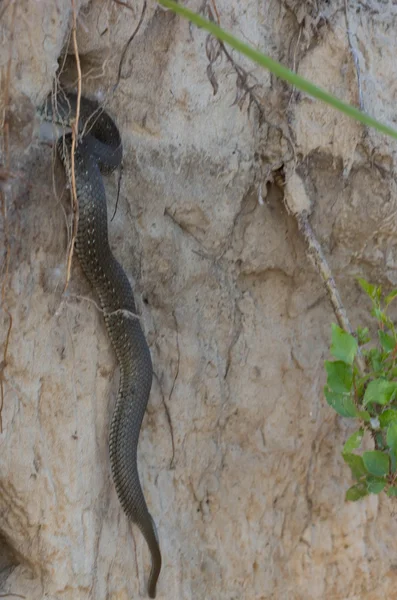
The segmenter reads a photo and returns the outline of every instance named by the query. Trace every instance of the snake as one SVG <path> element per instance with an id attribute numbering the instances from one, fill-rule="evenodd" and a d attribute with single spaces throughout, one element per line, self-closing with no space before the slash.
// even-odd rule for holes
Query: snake
<path id="1" fill-rule="evenodd" d="M 109 449 L 112 476 L 118 497 L 125 514 L 141 531 L 150 551 L 152 564 L 148 582 L 148 593 L 150 598 L 155 598 L 157 582 L 160 574 L 162 559 L 156 525 L 148 509 L 138 474 L 137 459 L 138 439 L 152 384 L 153 370 L 150 352 L 138 317 L 131 285 L 123 268 L 111 251 L 108 238 L 107 203 L 102 173 L 110 173 L 121 165 L 123 151 L 120 133 L 113 119 L 94 101 L 69 92 L 60 91 L 55 95 L 50 95 L 39 112 L 43 118 L 65 128 L 73 127 L 79 104 L 79 117 L 74 154 L 74 176 L 78 207 L 78 223 L 75 244 L 75 249 L 84 274 L 93 287 L 99 299 L 109 337 L 113 346 L 120 369 L 120 381 L 116 403 L 110 424 Z M 57 141 L 57 150 L 69 180 L 71 175 L 71 156 L 73 133 L 64 133 Z"/>

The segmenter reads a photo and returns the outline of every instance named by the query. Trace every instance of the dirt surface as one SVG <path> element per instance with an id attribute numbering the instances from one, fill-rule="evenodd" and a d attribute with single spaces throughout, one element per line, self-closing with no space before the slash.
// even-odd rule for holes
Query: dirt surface
<path id="1" fill-rule="evenodd" d="M 374 496 L 355 504 L 344 503 L 344 493 L 352 480 L 339 451 L 352 426 L 329 409 L 322 394 L 333 312 L 320 281 L 308 259 L 293 216 L 286 212 L 280 190 L 272 181 L 276 171 L 297 172 L 313 208 L 311 221 L 333 270 L 353 326 L 365 323 L 368 305 L 354 278 L 359 275 L 390 288 L 397 284 L 395 142 L 362 127 L 282 83 L 192 27 L 150 1 L 134 39 L 123 52 L 141 17 L 143 2 L 93 1 L 76 5 L 83 93 L 100 99 L 117 122 L 124 142 L 124 169 L 116 216 L 110 224 L 111 245 L 133 284 L 156 375 L 140 438 L 139 467 L 147 501 L 157 524 L 164 559 L 157 597 L 166 599 L 269 600 L 373 600 L 394 595 L 397 583 L 397 530 L 394 501 Z M 144 540 L 123 515 L 111 480 L 108 453 L 109 424 L 118 386 L 118 369 L 95 297 L 76 260 L 68 293 L 64 293 L 70 207 L 61 167 L 54 165 L 52 148 L 38 140 L 34 112 L 50 90 L 57 72 L 63 85 L 76 85 L 76 68 L 70 38 L 72 5 L 67 2 L 12 0 L 0 7 L 1 115 L 9 65 L 9 173 L 0 179 L 3 207 L 2 228 L 2 343 L 4 348 L 11 313 L 13 321 L 4 376 L 3 432 L 0 436 L 0 592 L 19 594 L 31 600 L 125 600 L 144 596 L 150 560 Z M 226 29 L 342 98 L 393 125 L 396 102 L 397 9 L 394 2 L 259 0 L 189 1 L 188 6 L 214 16 Z M 110 218 L 116 205 L 117 177 L 106 179 Z"/>

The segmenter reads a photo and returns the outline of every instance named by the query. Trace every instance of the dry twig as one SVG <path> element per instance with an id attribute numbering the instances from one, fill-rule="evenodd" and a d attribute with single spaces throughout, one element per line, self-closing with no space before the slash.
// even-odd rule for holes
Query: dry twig
<path id="1" fill-rule="evenodd" d="M 77 236 L 79 212 L 78 209 L 78 202 L 76 186 L 75 171 L 75 151 L 78 138 L 78 133 L 80 113 L 81 91 L 81 83 L 82 79 L 80 61 L 76 35 L 77 23 L 77 17 L 75 4 L 75 0 L 71 0 L 72 8 L 72 37 L 78 77 L 77 86 L 77 98 L 76 115 L 74 120 L 71 125 L 72 129 L 71 162 L 71 178 L 72 206 L 73 216 L 71 238 L 68 253 L 66 280 L 64 288 L 64 293 L 67 289 L 71 275 L 71 268 L 75 241 Z"/>
<path id="2" fill-rule="evenodd" d="M 166 402 L 163 388 L 162 383 L 159 377 L 155 371 L 153 371 L 153 375 L 158 384 L 161 396 L 162 402 L 164 406 L 167 422 L 169 426 L 170 432 L 172 450 L 172 454 L 171 459 L 169 464 L 169 468 L 172 469 L 174 468 L 175 450 L 174 434 L 173 430 L 173 426 L 169 409 Z"/>
<path id="3" fill-rule="evenodd" d="M 2 425 L 2 411 L 4 404 L 4 371 L 7 365 L 8 350 L 13 322 L 12 316 L 7 306 L 6 299 L 6 293 L 9 277 L 10 247 L 9 240 L 7 205 L 7 200 L 4 186 L 0 186 L 0 194 L 1 210 L 3 221 L 4 243 L 5 250 L 4 263 L 4 275 L 1 288 L 1 305 L 9 320 L 6 338 L 4 343 L 3 358 L 0 364 L 0 434 L 3 430 Z M 5 182 L 9 178 L 10 170 L 9 137 L 9 110 L 11 70 L 17 8 L 16 0 L 13 5 L 10 28 L 9 53 L 7 65 L 3 99 L 4 107 L 2 118 L 4 169 L 2 169 L 2 178 Z"/>
<path id="4" fill-rule="evenodd" d="M 14 1 L 10 27 L 9 51 L 8 62 L 7 60 L 6 76 L 4 88 L 3 102 L 4 106 L 2 118 L 2 123 L 4 146 L 3 150 L 5 158 L 5 168 L 8 173 L 9 169 L 9 104 L 10 80 L 11 74 L 12 58 L 15 33 L 15 26 L 17 7 L 17 2 Z"/>
<path id="5" fill-rule="evenodd" d="M 358 56 L 355 47 L 353 43 L 352 35 L 349 23 L 348 10 L 348 0 L 345 0 L 345 15 L 347 31 L 348 40 L 351 54 L 353 59 L 356 71 L 358 90 L 359 100 L 359 104 L 360 110 L 365 111 L 362 89 L 361 80 L 361 74 Z"/>
<path id="6" fill-rule="evenodd" d="M 261 86 L 248 72 L 235 61 L 221 40 L 216 40 L 208 34 L 206 44 L 206 51 L 209 62 L 207 69 L 207 74 L 214 91 L 214 95 L 217 93 L 218 85 L 213 69 L 213 65 L 222 52 L 223 53 L 237 75 L 237 92 L 233 105 L 237 104 L 241 110 L 247 96 L 249 99 L 248 111 L 253 103 L 256 106 L 259 114 L 259 122 L 262 123 L 264 116 L 264 110 L 260 101 L 254 91 Z M 214 13 L 210 6 L 206 6 L 208 17 L 211 21 L 219 23 L 219 14 L 215 4 L 213 1 Z M 254 83 L 250 84 L 249 81 L 250 77 L 254 79 Z"/>
<path id="7" fill-rule="evenodd" d="M 133 12 L 133 8 L 126 2 L 125 2 L 122 0 L 113 0 L 113 2 L 130 10 Z"/>
<path id="8" fill-rule="evenodd" d="M 172 395 L 174 391 L 177 379 L 179 374 L 180 364 L 180 352 L 179 339 L 178 324 L 175 312 L 174 310 L 172 313 L 175 325 L 176 336 L 177 354 L 177 363 L 174 377 L 168 399 L 168 403 L 172 402 L 171 401 Z M 170 462 L 170 469 L 173 469 L 175 464 L 175 446 L 174 439 L 173 430 L 170 412 L 167 404 L 164 402 L 166 413 L 167 418 L 170 428 L 171 432 L 172 450 L 172 458 Z"/>
<path id="9" fill-rule="evenodd" d="M 305 210 L 297 216 L 298 226 L 307 244 L 307 253 L 320 275 L 334 310 L 336 317 L 341 328 L 349 334 L 353 334 L 353 330 L 344 307 L 333 276 L 322 249 L 310 225 L 307 212 Z M 365 363 L 361 353 L 356 356 L 357 365 L 362 375 L 365 373 Z"/>
<path id="10" fill-rule="evenodd" d="M 114 86 L 113 91 L 115 91 L 119 84 L 121 77 L 121 73 L 125 58 L 127 52 L 129 47 L 139 30 L 143 21 L 144 16 L 146 11 L 147 4 L 146 0 L 144 0 L 140 18 L 136 28 L 128 40 L 122 52 L 119 64 L 117 80 Z"/>
<path id="11" fill-rule="evenodd" d="M 211 0 L 211 1 L 214 11 L 216 15 L 218 25 L 220 25 L 220 18 L 216 3 L 216 1 L 215 0 Z"/>
<path id="12" fill-rule="evenodd" d="M 7 10 L 10 4 L 11 4 L 11 0 L 5 0 L 3 3 L 3 4 L 0 11 L 0 21 Z"/>
<path id="13" fill-rule="evenodd" d="M 84 296 L 76 294 L 69 294 L 65 297 L 67 298 L 85 301 L 90 303 L 94 305 L 97 310 L 105 316 L 111 317 L 114 316 L 122 316 L 127 319 L 134 320 L 140 319 L 139 315 L 130 311 L 126 309 L 117 309 L 114 311 L 109 312 L 102 309 L 94 299 Z"/>
<path id="14" fill-rule="evenodd" d="M 323 250 L 314 233 L 309 222 L 309 215 L 311 211 L 311 202 L 301 178 L 294 171 L 285 181 L 285 174 L 279 171 L 275 175 L 274 180 L 280 189 L 284 191 L 284 204 L 288 212 L 293 214 L 297 220 L 299 229 L 304 238 L 307 245 L 307 254 L 313 263 L 321 278 L 335 313 L 338 323 L 343 330 L 351 335 L 354 334 L 330 268 L 324 254 Z M 359 349 L 356 358 L 356 363 L 361 374 L 365 374 L 365 361 Z"/>
<path id="15" fill-rule="evenodd" d="M 7 307 L 3 303 L 3 308 L 7 315 L 9 319 L 9 323 L 4 346 L 3 355 L 3 359 L 0 364 L 0 435 L 3 431 L 2 422 L 2 411 L 4 404 L 4 371 L 7 365 L 7 357 L 8 349 L 11 333 L 13 321 L 12 316 Z M 3 293 L 3 287 L 2 290 Z"/>

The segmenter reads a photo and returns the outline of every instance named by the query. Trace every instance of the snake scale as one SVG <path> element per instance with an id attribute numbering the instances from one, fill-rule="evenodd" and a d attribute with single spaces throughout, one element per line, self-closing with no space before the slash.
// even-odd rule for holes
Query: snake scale
<path id="1" fill-rule="evenodd" d="M 79 139 L 75 151 L 75 177 L 79 211 L 79 217 L 75 248 L 84 273 L 93 286 L 100 300 L 108 333 L 115 351 L 120 368 L 120 382 L 116 404 L 110 426 L 109 446 L 112 475 L 119 500 L 126 514 L 140 529 L 151 551 L 152 565 L 148 583 L 148 595 L 155 599 L 157 582 L 161 569 L 161 555 L 156 527 L 148 509 L 141 486 L 137 466 L 137 453 L 138 439 L 152 384 L 152 363 L 149 349 L 138 318 L 134 317 L 136 310 L 132 289 L 123 268 L 113 255 L 108 242 L 107 207 L 106 196 L 101 172 L 111 172 L 122 163 L 122 146 L 119 132 L 113 120 L 94 102 L 85 98 L 80 98 Z M 54 97 L 49 97 L 41 111 L 44 119 L 69 128 L 76 114 L 77 97 L 73 94 L 60 92 Z M 70 156 L 72 135 L 68 133 L 58 139 L 57 149 L 66 171 L 70 174 Z"/>

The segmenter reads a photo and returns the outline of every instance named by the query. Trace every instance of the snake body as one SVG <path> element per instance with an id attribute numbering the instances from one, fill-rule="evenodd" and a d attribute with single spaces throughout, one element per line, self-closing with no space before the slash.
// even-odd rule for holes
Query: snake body
<path id="1" fill-rule="evenodd" d="M 93 101 L 81 97 L 80 108 L 79 130 L 82 134 L 75 150 L 75 179 L 79 210 L 78 228 L 75 247 L 82 269 L 98 295 L 104 315 L 106 327 L 120 367 L 120 382 L 116 404 L 111 421 L 109 443 L 111 469 L 116 490 L 121 504 L 126 514 L 140 529 L 151 551 L 152 565 L 148 583 L 148 595 L 155 599 L 157 582 L 161 569 L 161 555 L 156 528 L 147 506 L 141 486 L 137 466 L 137 453 L 138 439 L 152 384 L 152 363 L 149 349 L 138 318 L 132 290 L 123 268 L 113 255 L 108 242 L 107 205 L 101 170 L 109 172 L 121 164 L 122 148 L 120 134 L 113 120 Z M 44 110 L 45 118 L 69 126 L 76 113 L 76 95 L 60 93 L 53 99 L 48 99 Z M 71 133 L 58 140 L 57 148 L 66 171 L 70 172 Z"/>

